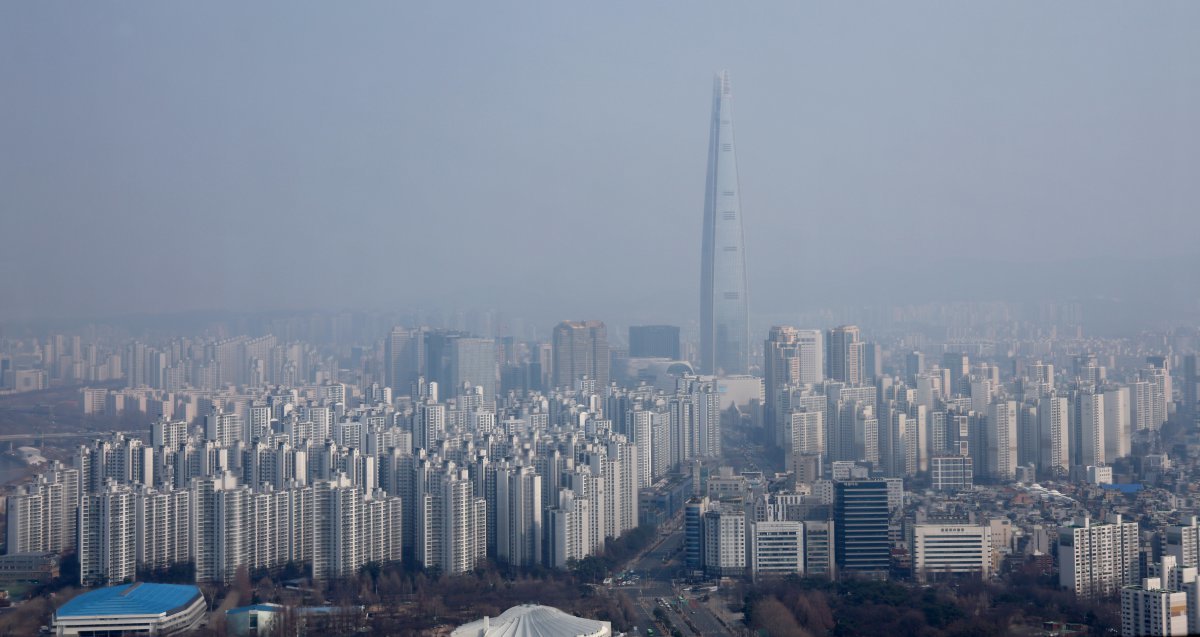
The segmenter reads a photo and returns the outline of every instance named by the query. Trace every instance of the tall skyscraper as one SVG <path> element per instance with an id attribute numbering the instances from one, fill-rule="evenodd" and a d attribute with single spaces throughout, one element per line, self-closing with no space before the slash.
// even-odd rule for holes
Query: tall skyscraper
<path id="1" fill-rule="evenodd" d="M 463 384 L 482 387 L 484 403 L 491 404 L 496 398 L 498 370 L 496 360 L 496 344 L 492 339 L 463 337 L 451 341 L 449 353 L 449 376 L 450 386 L 446 396 L 457 396 L 463 394 Z"/>
<path id="2" fill-rule="evenodd" d="M 384 375 L 385 385 L 392 388 L 397 394 L 407 394 L 412 383 L 420 373 L 417 366 L 418 359 L 417 352 L 423 345 L 419 339 L 414 339 L 413 331 L 407 328 L 396 326 L 389 333 L 385 341 L 384 354 L 385 362 Z M 416 336 L 421 337 L 422 333 L 418 332 Z"/>
<path id="3" fill-rule="evenodd" d="M 597 390 L 608 385 L 610 376 L 610 354 L 605 323 L 599 321 L 563 321 L 555 327 L 553 335 L 553 386 L 573 389 L 584 376 L 594 381 Z"/>
<path id="4" fill-rule="evenodd" d="M 861 340 L 860 331 L 857 326 L 849 325 L 835 328 L 830 330 L 826 341 L 827 353 L 826 359 L 829 367 L 828 377 L 832 380 L 839 381 L 855 387 L 864 383 L 864 370 L 865 344 Z"/>
<path id="5" fill-rule="evenodd" d="M 700 367 L 703 372 L 717 374 L 745 374 L 748 370 L 749 348 L 748 307 L 744 245 L 740 206 L 740 198 L 731 110 L 731 83 L 727 72 L 722 72 L 715 77 L 705 198 L 701 278 L 701 320 Z"/>

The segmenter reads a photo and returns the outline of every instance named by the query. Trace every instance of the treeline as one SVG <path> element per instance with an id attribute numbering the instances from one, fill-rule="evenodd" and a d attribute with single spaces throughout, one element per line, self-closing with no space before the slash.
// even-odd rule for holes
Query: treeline
<path id="1" fill-rule="evenodd" d="M 577 561 L 572 560 L 568 564 L 568 569 L 576 575 L 582 582 L 599 583 L 639 553 L 649 547 L 656 540 L 657 528 L 652 525 L 641 525 L 617 538 L 607 540 L 603 551 L 598 554 L 589 556 Z"/>
<path id="2" fill-rule="evenodd" d="M 1018 625 L 1040 630 L 1043 621 L 1082 623 L 1095 635 L 1110 635 L 1120 630 L 1119 605 L 1112 600 L 1079 601 L 1068 591 L 1059 590 L 1055 582 L 1031 572 L 1016 573 L 1006 584 L 969 580 L 926 586 L 904 583 L 847 579 L 834 583 L 819 579 L 791 578 L 746 585 L 743 608 L 748 626 L 763 637 L 844 637 L 878 635 L 897 637 L 998 637 L 1011 634 Z"/>

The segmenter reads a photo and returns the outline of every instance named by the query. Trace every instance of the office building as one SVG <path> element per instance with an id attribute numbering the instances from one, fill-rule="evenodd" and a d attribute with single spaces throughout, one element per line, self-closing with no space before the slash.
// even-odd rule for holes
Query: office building
<path id="1" fill-rule="evenodd" d="M 385 340 L 384 353 L 384 383 L 399 395 L 407 395 L 411 386 L 420 374 L 418 362 L 423 356 L 419 355 L 423 347 L 423 333 L 398 326 L 391 330 Z"/>
<path id="2" fill-rule="evenodd" d="M 651 325 L 649 326 L 630 326 L 628 331 L 629 345 L 629 356 L 636 358 L 665 358 L 673 360 L 682 360 L 680 341 L 680 330 L 678 326 L 662 325 Z"/>
<path id="3" fill-rule="evenodd" d="M 911 550 L 914 576 L 920 581 L 969 574 L 986 579 L 991 571 L 992 558 L 991 527 L 984 525 L 918 524 L 913 529 Z"/>
<path id="4" fill-rule="evenodd" d="M 715 76 L 706 181 L 701 272 L 700 351 L 700 368 L 703 373 L 721 375 L 744 374 L 748 372 L 750 350 L 747 285 L 738 173 L 731 108 L 732 90 L 728 72 L 723 72 Z"/>
<path id="5" fill-rule="evenodd" d="M 930 459 L 930 469 L 932 488 L 937 491 L 965 491 L 973 488 L 973 462 L 969 456 L 936 456 Z"/>
<path id="6" fill-rule="evenodd" d="M 747 565 L 746 560 L 747 548 L 746 533 L 747 527 L 746 512 L 737 504 L 722 504 L 718 503 L 704 515 L 703 523 L 705 555 L 704 559 L 706 573 L 711 577 L 739 576 L 744 574 Z"/>
<path id="7" fill-rule="evenodd" d="M 884 480 L 850 480 L 834 482 L 834 505 L 836 569 L 839 575 L 857 574 L 874 577 L 885 577 L 890 568 L 890 544 L 888 532 L 890 519 L 888 482 Z"/>
<path id="8" fill-rule="evenodd" d="M 828 379 L 844 383 L 850 386 L 858 386 L 864 383 L 865 344 L 861 340 L 860 330 L 857 326 L 845 325 L 829 330 L 826 339 L 826 361 L 828 368 Z"/>
<path id="9" fill-rule="evenodd" d="M 780 576 L 804 573 L 805 540 L 804 523 L 797 521 L 751 521 L 748 533 L 750 562 L 749 566 L 752 577 L 757 578 L 764 576 Z"/>
<path id="10" fill-rule="evenodd" d="M 610 353 L 605 324 L 600 321 L 564 321 L 555 326 L 553 334 L 553 386 L 565 389 L 578 389 L 580 381 L 586 378 L 593 382 L 594 392 L 608 386 L 610 377 Z"/>
<path id="11" fill-rule="evenodd" d="M 698 571 L 703 570 L 705 564 L 704 517 L 711 506 L 707 497 L 694 496 L 685 505 L 685 564 L 690 571 Z"/>
<path id="12" fill-rule="evenodd" d="M 482 388 L 483 405 L 494 405 L 498 387 L 498 370 L 496 357 L 497 347 L 492 339 L 462 337 L 451 340 L 448 355 L 449 362 L 448 375 L 449 386 L 446 397 L 455 397 L 472 393 L 475 387 Z"/>

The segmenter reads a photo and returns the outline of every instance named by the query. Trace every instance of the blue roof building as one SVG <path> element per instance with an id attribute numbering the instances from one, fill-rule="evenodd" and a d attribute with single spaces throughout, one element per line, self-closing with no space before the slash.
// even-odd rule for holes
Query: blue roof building
<path id="1" fill-rule="evenodd" d="M 55 634 L 61 636 L 117 634 L 168 635 L 195 629 L 202 619 L 207 606 L 199 587 L 191 585 L 162 584 L 135 582 L 135 583 L 103 588 L 87 592 L 69 601 L 55 612 L 53 622 Z"/>

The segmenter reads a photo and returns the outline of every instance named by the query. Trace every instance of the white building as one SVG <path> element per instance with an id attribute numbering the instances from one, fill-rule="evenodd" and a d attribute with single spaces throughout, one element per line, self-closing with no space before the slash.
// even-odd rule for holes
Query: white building
<path id="1" fill-rule="evenodd" d="M 704 515 L 704 523 L 705 568 L 711 576 L 739 576 L 744 574 L 746 565 L 746 513 L 739 506 L 718 504 Z"/>
<path id="2" fill-rule="evenodd" d="M 542 479 L 531 466 L 519 467 L 501 467 L 496 474 L 496 556 L 512 566 L 531 566 L 542 563 Z"/>
<path id="3" fill-rule="evenodd" d="M 1081 392 L 1076 395 L 1076 416 L 1075 431 L 1078 435 L 1075 455 L 1082 466 L 1106 464 L 1105 449 L 1105 395 Z"/>
<path id="4" fill-rule="evenodd" d="M 1144 579 L 1141 586 L 1126 586 L 1121 589 L 1121 603 L 1122 633 L 1123 637 L 1176 636 L 1188 636 L 1188 601 L 1186 593 L 1165 588 L 1158 577 Z"/>
<path id="5" fill-rule="evenodd" d="M 986 580 L 991 571 L 992 554 L 991 531 L 988 525 L 917 524 L 913 529 L 912 546 L 913 573 L 921 582 L 949 575 L 974 574 Z"/>
<path id="6" fill-rule="evenodd" d="M 457 628 L 451 633 L 451 637 L 530 637 L 556 635 L 576 637 L 612 637 L 611 623 L 581 618 L 570 615 L 551 607 L 527 604 L 508 609 L 495 618 L 485 617 Z"/>
<path id="7" fill-rule="evenodd" d="M 1017 464 L 1017 435 L 1018 415 L 1015 401 L 1006 401 L 1000 400 L 988 405 L 985 443 L 987 472 L 991 477 L 1002 480 L 1011 480 L 1014 475 Z"/>
<path id="8" fill-rule="evenodd" d="M 1050 396 L 1041 398 L 1038 405 L 1039 429 L 1039 439 L 1038 469 L 1043 475 L 1066 474 L 1070 466 L 1070 441 L 1068 421 L 1069 406 L 1067 398 Z"/>
<path id="9" fill-rule="evenodd" d="M 1179 566 L 1200 566 L 1200 525 L 1196 516 L 1192 516 L 1186 524 L 1167 526 L 1163 535 L 1163 554 L 1173 557 Z"/>
<path id="10" fill-rule="evenodd" d="M 1061 528 L 1059 533 L 1058 552 L 1060 567 L 1060 585 L 1073 591 L 1077 596 L 1087 598 L 1112 594 L 1124 586 L 1134 585 L 1137 581 L 1139 552 L 1138 526 L 1136 522 L 1123 522 L 1120 515 L 1116 515 L 1113 523 L 1093 524 L 1089 518 L 1078 520 L 1071 526 Z"/>
<path id="11" fill-rule="evenodd" d="M 804 573 L 805 543 L 804 523 L 796 521 L 759 521 L 750 523 L 748 535 L 749 541 L 750 571 L 752 576 L 800 574 Z"/>
<path id="12" fill-rule="evenodd" d="M 1129 456 L 1131 452 L 1132 436 L 1130 420 L 1130 395 L 1128 387 L 1121 387 L 1104 392 L 1104 431 L 1105 454 L 1106 460 L 1110 463 L 1117 459 Z"/>
<path id="13" fill-rule="evenodd" d="M 79 471 L 54 463 L 49 470 L 36 477 L 35 482 L 17 487 L 14 494 L 6 497 L 7 532 L 6 549 L 7 554 L 39 552 L 50 552 L 57 553 L 76 547 L 78 522 Z"/>

